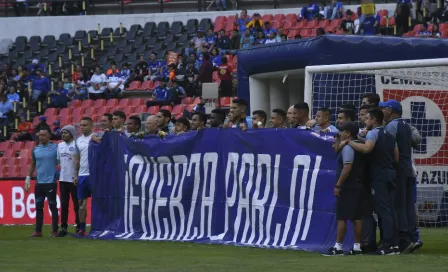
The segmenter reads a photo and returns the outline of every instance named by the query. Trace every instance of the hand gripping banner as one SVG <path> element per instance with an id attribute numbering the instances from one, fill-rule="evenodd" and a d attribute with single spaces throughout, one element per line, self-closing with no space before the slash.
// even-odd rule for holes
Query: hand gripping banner
<path id="1" fill-rule="evenodd" d="M 335 199 L 334 194 L 336 155 L 331 147 L 332 141 L 327 137 L 320 137 L 310 131 L 287 129 L 266 129 L 243 131 L 235 129 L 208 129 L 201 131 L 190 132 L 180 136 L 170 135 L 163 139 L 153 136 L 147 136 L 143 139 L 130 139 L 112 132 L 106 134 L 101 144 L 90 144 L 89 159 L 93 194 L 92 205 L 92 231 L 88 237 L 102 239 L 161 240 L 224 244 L 319 251 L 332 245 L 335 239 L 336 224 L 334 210 Z M 348 236 L 346 241 L 349 245 L 353 240 Z"/>

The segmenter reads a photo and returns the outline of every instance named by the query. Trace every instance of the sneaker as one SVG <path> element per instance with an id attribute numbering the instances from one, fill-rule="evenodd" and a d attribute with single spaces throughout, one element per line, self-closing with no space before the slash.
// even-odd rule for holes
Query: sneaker
<path id="1" fill-rule="evenodd" d="M 413 247 L 410 252 L 414 252 L 419 250 L 423 245 L 423 242 L 421 240 L 417 240 L 419 241 L 414 242 Z"/>
<path id="2" fill-rule="evenodd" d="M 50 237 L 57 237 L 57 233 L 58 234 L 56 231 L 52 231 L 54 232 L 51 232 Z"/>
<path id="3" fill-rule="evenodd" d="M 394 252 L 395 255 L 399 255 L 400 254 L 400 250 L 398 246 L 394 246 L 393 248 Z"/>
<path id="4" fill-rule="evenodd" d="M 343 249 L 339 250 L 335 247 L 332 247 L 328 249 L 327 253 L 321 255 L 326 256 L 343 256 L 344 254 Z"/>
<path id="5" fill-rule="evenodd" d="M 411 252 L 411 251 L 414 247 L 414 243 L 412 242 L 408 242 L 404 244 L 402 244 L 404 245 L 400 247 L 400 251 L 403 253 L 407 253 Z"/>
<path id="6" fill-rule="evenodd" d="M 348 255 L 362 255 L 363 253 L 363 251 L 361 250 L 356 250 L 352 248 L 348 253 Z"/>
<path id="7" fill-rule="evenodd" d="M 35 232 L 29 237 L 42 237 L 42 233 L 40 232 Z"/>
<path id="8" fill-rule="evenodd" d="M 86 235 L 84 231 L 80 230 L 75 234 L 78 236 L 85 237 Z"/>
<path id="9" fill-rule="evenodd" d="M 394 248 L 393 246 L 383 246 L 379 248 L 378 248 L 376 252 L 378 256 L 379 255 L 395 255 Z"/>
<path id="10" fill-rule="evenodd" d="M 56 237 L 65 237 L 67 235 L 67 231 L 64 229 L 60 230 L 57 234 Z"/>

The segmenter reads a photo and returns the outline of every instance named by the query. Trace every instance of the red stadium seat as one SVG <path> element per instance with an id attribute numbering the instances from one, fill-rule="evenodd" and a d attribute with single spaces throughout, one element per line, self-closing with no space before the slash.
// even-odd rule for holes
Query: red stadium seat
<path id="1" fill-rule="evenodd" d="M 382 17 L 380 18 L 388 16 L 388 10 L 382 9 L 384 10 L 379 10 L 378 12 L 378 16 Z"/>
<path id="2" fill-rule="evenodd" d="M 104 99 L 98 99 L 94 101 L 94 107 L 98 109 L 98 108 L 103 107 L 106 105 L 106 100 Z"/>
<path id="3" fill-rule="evenodd" d="M 154 99 L 151 97 L 147 97 L 149 98 L 145 98 L 144 101 L 144 105 L 146 105 L 146 102 L 151 101 Z"/>
<path id="4" fill-rule="evenodd" d="M 310 36 L 310 29 L 303 29 L 300 31 L 300 35 L 303 37 L 307 37 Z"/>
<path id="5" fill-rule="evenodd" d="M 380 27 L 386 27 L 388 23 L 388 18 L 384 17 L 383 16 L 380 20 Z"/>
<path id="6" fill-rule="evenodd" d="M 188 105 L 185 107 L 185 110 L 189 112 L 193 112 L 193 110 L 196 105 L 192 104 Z"/>
<path id="7" fill-rule="evenodd" d="M 129 116 L 134 113 L 134 107 L 132 106 L 125 106 L 124 108 L 123 106 L 123 112 L 127 115 L 125 116 Z"/>
<path id="8" fill-rule="evenodd" d="M 225 29 L 226 33 L 228 32 L 232 32 L 235 28 L 234 24 L 232 23 L 227 22 Z"/>
<path id="9" fill-rule="evenodd" d="M 96 113 L 97 109 L 98 108 L 92 107 L 88 107 L 90 108 L 86 108 L 84 114 L 85 115 L 90 117 Z"/>
<path id="10" fill-rule="evenodd" d="M 141 86 L 141 82 L 139 81 L 132 81 L 129 86 L 129 87 L 124 90 L 129 91 L 133 91 L 138 90 Z"/>
<path id="11" fill-rule="evenodd" d="M 201 103 L 201 101 L 200 97 L 196 97 L 193 102 L 193 104 L 195 104 L 196 105 Z"/>
<path id="12" fill-rule="evenodd" d="M 19 157 L 22 158 L 31 158 L 31 154 L 32 150 L 28 149 L 21 149 L 19 152 Z"/>
<path id="13" fill-rule="evenodd" d="M 107 99 L 106 107 L 108 108 L 112 108 L 116 106 L 118 106 L 118 99 L 109 99 L 108 101 Z"/>
<path id="14" fill-rule="evenodd" d="M 72 122 L 72 124 L 76 124 L 80 123 L 80 122 L 83 117 L 82 115 L 73 115 L 72 118 L 71 124 Z"/>
<path id="15" fill-rule="evenodd" d="M 388 21 L 389 27 L 392 27 L 396 25 L 396 21 L 395 17 L 391 17 L 391 19 L 390 17 Z"/>
<path id="16" fill-rule="evenodd" d="M 438 25 L 440 26 L 439 27 L 440 31 L 448 30 L 448 23 L 443 23 Z"/>
<path id="17" fill-rule="evenodd" d="M 284 30 L 287 30 L 292 29 L 295 23 L 296 22 L 289 21 L 285 21 L 283 27 Z"/>
<path id="18" fill-rule="evenodd" d="M 22 150 L 20 149 L 24 148 L 24 142 L 20 141 L 19 141 L 12 143 L 11 148 L 12 150 L 17 151 Z"/>
<path id="19" fill-rule="evenodd" d="M 139 91 L 149 91 L 154 89 L 154 85 L 153 81 L 149 80 L 151 81 L 144 81 L 139 89 Z"/>
<path id="20" fill-rule="evenodd" d="M 222 30 L 223 28 L 224 30 L 226 25 L 225 22 L 219 22 L 214 24 L 214 29 L 213 29 L 215 33 L 216 33 Z"/>
<path id="21" fill-rule="evenodd" d="M 310 29 L 310 33 L 309 36 L 313 37 L 317 36 L 317 32 L 316 34 L 317 30 L 315 27 L 314 29 Z"/>
<path id="22" fill-rule="evenodd" d="M 28 176 L 29 172 L 29 171 L 28 167 L 19 167 L 19 170 L 17 174 L 18 174 L 18 177 L 24 177 Z M 34 174 L 33 176 L 35 176 Z"/>
<path id="23" fill-rule="evenodd" d="M 94 101 L 89 99 L 85 100 L 83 100 L 81 106 L 81 107 L 86 108 L 95 106 L 94 105 Z"/>
<path id="24" fill-rule="evenodd" d="M 295 22 L 296 23 L 292 25 L 291 29 L 300 30 L 298 29 L 305 28 L 307 23 L 305 20 L 301 20 L 303 21 Z"/>
<path id="25" fill-rule="evenodd" d="M 0 177 L 3 178 L 6 176 L 7 166 L 3 164 L 0 164 Z M 29 171 L 28 168 L 27 170 Z"/>
<path id="26" fill-rule="evenodd" d="M 12 166 L 8 166 L 8 168 L 6 172 L 6 175 L 5 176 L 9 178 L 16 177 L 18 177 L 18 166 L 16 165 L 10 165 Z"/>
<path id="27" fill-rule="evenodd" d="M 125 107 L 130 105 L 131 103 L 131 102 L 129 98 L 123 98 L 119 100 L 119 102 L 118 106 L 121 107 Z"/>
<path id="28" fill-rule="evenodd" d="M 172 110 L 172 106 L 166 105 L 167 106 L 162 106 L 160 109 L 160 110 L 165 109 L 163 110 L 167 110 L 171 112 Z"/>
<path id="29" fill-rule="evenodd" d="M 310 29 L 314 28 L 318 26 L 318 21 L 316 20 L 309 20 L 311 21 L 307 21 L 306 26 L 303 28 L 307 28 Z"/>
<path id="30" fill-rule="evenodd" d="M 3 141 L 5 142 L 0 142 L 0 151 L 3 152 L 8 149 L 10 149 L 11 145 L 11 142 L 9 141 Z"/>
<path id="31" fill-rule="evenodd" d="M 289 30 L 288 34 L 288 38 L 291 39 L 295 39 L 295 36 L 300 33 L 296 30 L 294 29 L 290 30 Z"/>
<path id="32" fill-rule="evenodd" d="M 325 28 L 330 25 L 330 21 L 328 20 L 320 20 L 318 23 L 318 27 L 323 28 Z"/>
<path id="33" fill-rule="evenodd" d="M 39 116 L 35 116 L 33 119 L 32 125 L 35 126 L 36 126 L 40 123 Z"/>
<path id="34" fill-rule="evenodd" d="M 184 113 L 184 106 L 182 105 L 175 105 L 172 110 L 171 113 L 173 115 L 179 115 Z"/>
<path id="35" fill-rule="evenodd" d="M 135 98 L 131 100 L 131 105 L 135 107 L 139 106 L 144 105 L 144 101 L 143 98 Z"/>
<path id="36" fill-rule="evenodd" d="M 71 108 L 75 108 L 81 106 L 82 103 L 81 100 L 73 100 L 69 103 L 69 107 Z"/>
<path id="37" fill-rule="evenodd" d="M 146 105 L 142 105 L 140 106 L 136 106 L 138 107 L 133 106 L 134 112 L 134 114 L 141 114 L 145 112 L 146 112 L 147 108 Z"/>
<path id="38" fill-rule="evenodd" d="M 55 108 L 47 108 L 44 113 L 45 116 L 50 117 L 48 116 L 53 116 L 57 115 L 57 109 Z"/>
<path id="39" fill-rule="evenodd" d="M 81 107 L 73 109 L 72 116 L 75 117 L 75 116 L 78 117 L 78 116 L 82 118 L 84 113 L 85 109 L 84 107 Z"/>
<path id="40" fill-rule="evenodd" d="M 152 106 L 148 108 L 147 111 L 149 113 L 152 115 L 154 115 L 158 113 L 159 111 L 159 106 Z"/>
<path id="41" fill-rule="evenodd" d="M 96 114 L 91 116 L 92 118 L 93 123 L 99 123 L 101 121 L 101 117 L 103 116 L 97 115 Z"/>
<path id="42" fill-rule="evenodd" d="M 269 22 L 273 21 L 274 16 L 271 14 L 265 14 L 264 16 L 263 14 L 262 21 L 265 22 Z"/>
<path id="43" fill-rule="evenodd" d="M 12 149 L 8 149 L 3 152 L 3 156 L 1 157 L 7 157 L 5 158 L 12 157 L 16 157 L 16 151 Z"/>
<path id="44" fill-rule="evenodd" d="M 232 98 L 230 97 L 221 97 L 220 100 L 219 105 L 220 103 L 220 107 L 230 107 Z"/>
<path id="45" fill-rule="evenodd" d="M 70 114 L 69 116 L 60 116 L 59 119 L 61 126 L 62 127 L 66 125 L 70 124 L 72 118 Z"/>
<path id="46" fill-rule="evenodd" d="M 291 14 L 287 14 L 285 18 L 286 21 L 295 21 L 293 22 L 297 21 L 297 14 L 293 13 Z"/>
<path id="47" fill-rule="evenodd" d="M 72 108 L 62 108 L 59 113 L 59 117 L 64 116 L 71 116 L 72 112 Z"/>
<path id="48" fill-rule="evenodd" d="M 227 17 L 227 24 L 230 24 L 228 23 L 233 24 L 237 19 L 237 17 L 235 16 L 231 16 L 233 15 Z"/>
<path id="49" fill-rule="evenodd" d="M 15 157 L 5 157 L 4 160 L 5 165 L 10 166 L 15 166 L 19 164 L 19 158 Z"/>
<path id="50" fill-rule="evenodd" d="M 34 150 L 32 149 L 36 146 L 36 142 L 34 141 L 25 141 L 24 148 L 25 149 Z"/>
<path id="51" fill-rule="evenodd" d="M 340 25 L 340 21 L 339 19 L 335 19 L 331 21 L 330 26 L 334 28 L 338 28 Z"/>
<path id="52" fill-rule="evenodd" d="M 227 18 L 224 16 L 217 16 L 215 20 L 215 24 L 223 23 L 227 21 Z"/>
<path id="53" fill-rule="evenodd" d="M 275 21 L 284 21 L 285 19 L 285 15 L 283 14 L 276 14 L 273 19 Z"/>
<path id="54" fill-rule="evenodd" d="M 181 102 L 181 104 L 186 105 L 193 104 L 193 98 L 191 97 L 184 97 Z"/>
<path id="55" fill-rule="evenodd" d="M 274 21 L 272 25 L 272 28 L 276 29 L 281 28 L 283 27 L 284 23 L 284 21 Z"/>
<path id="56" fill-rule="evenodd" d="M 103 107 L 98 109 L 96 114 L 100 116 L 103 116 L 104 114 L 109 112 L 109 108 Z"/>
<path id="57" fill-rule="evenodd" d="M 419 32 L 419 30 L 420 32 L 423 26 L 422 24 L 418 24 L 416 25 L 415 25 L 413 30 L 414 30 L 415 33 Z"/>
<path id="58" fill-rule="evenodd" d="M 448 38 L 448 30 L 443 30 L 441 34 L 441 37 Z"/>

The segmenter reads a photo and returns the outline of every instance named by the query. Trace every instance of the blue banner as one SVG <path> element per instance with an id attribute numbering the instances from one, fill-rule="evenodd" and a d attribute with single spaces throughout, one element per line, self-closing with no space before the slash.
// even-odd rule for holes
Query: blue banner
<path id="1" fill-rule="evenodd" d="M 225 244 L 320 251 L 334 244 L 336 232 L 336 224 L 334 210 L 335 198 L 333 194 L 335 179 L 336 155 L 331 147 L 332 139 L 317 136 L 309 131 L 289 129 L 266 129 L 242 131 L 235 129 L 208 129 L 188 133 L 179 136 L 169 135 L 164 139 L 149 135 L 142 139 L 130 139 L 115 133 L 106 134 L 101 144 L 90 144 L 89 159 L 93 193 L 92 206 L 92 230 L 88 237 L 104 239 L 162 240 Z M 352 232 L 348 230 L 346 242 L 352 246 Z"/>

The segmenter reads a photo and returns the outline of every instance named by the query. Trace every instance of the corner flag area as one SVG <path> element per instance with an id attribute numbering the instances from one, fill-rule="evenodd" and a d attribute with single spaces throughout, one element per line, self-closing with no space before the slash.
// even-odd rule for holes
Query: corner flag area
<path id="1" fill-rule="evenodd" d="M 444 228 L 422 229 L 421 234 L 425 246 L 417 253 L 405 255 L 384 257 L 372 255 L 350 257 L 324 257 L 317 253 L 310 253 L 299 251 L 236 247 L 232 246 L 193 244 L 195 243 L 124 241 L 110 241 L 86 239 L 64 238 L 27 238 L 33 231 L 33 226 L 0 226 L 0 247 L 3 251 L 0 255 L 0 271 L 117 271 L 233 271 L 337 271 L 426 271 L 446 271 L 448 264 L 448 229 Z M 50 226 L 45 226 L 43 232 L 46 237 L 51 231 Z"/>

